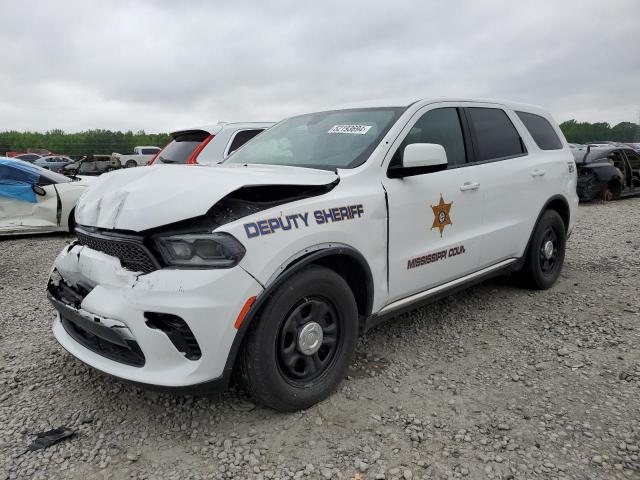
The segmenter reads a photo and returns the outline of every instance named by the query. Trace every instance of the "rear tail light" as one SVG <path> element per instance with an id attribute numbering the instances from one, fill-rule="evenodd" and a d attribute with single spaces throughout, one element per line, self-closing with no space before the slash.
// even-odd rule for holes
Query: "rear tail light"
<path id="1" fill-rule="evenodd" d="M 214 135 L 210 135 L 204 139 L 200 144 L 192 153 L 188 159 L 186 163 L 187 164 L 197 164 L 196 160 L 198 156 L 201 152 L 206 146 L 214 137 Z"/>

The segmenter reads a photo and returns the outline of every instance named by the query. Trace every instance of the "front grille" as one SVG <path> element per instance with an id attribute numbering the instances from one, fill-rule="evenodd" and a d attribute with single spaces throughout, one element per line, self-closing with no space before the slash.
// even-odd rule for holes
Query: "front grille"
<path id="1" fill-rule="evenodd" d="M 159 264 L 155 258 L 151 253 L 144 245 L 142 238 L 131 235 L 127 235 L 101 232 L 102 233 L 93 232 L 77 227 L 75 231 L 78 238 L 78 244 L 86 246 L 94 250 L 99 251 L 119 259 L 122 267 L 135 272 L 149 273 L 160 268 Z"/>
<path id="2" fill-rule="evenodd" d="M 68 318 L 61 311 L 61 322 L 65 330 L 72 338 L 85 347 L 90 350 L 112 360 L 128 365 L 136 367 L 142 367 L 145 363 L 145 358 L 137 342 L 130 340 L 126 341 L 127 347 L 113 343 L 106 339 L 93 334 L 82 327 L 80 323 L 77 323 Z"/>

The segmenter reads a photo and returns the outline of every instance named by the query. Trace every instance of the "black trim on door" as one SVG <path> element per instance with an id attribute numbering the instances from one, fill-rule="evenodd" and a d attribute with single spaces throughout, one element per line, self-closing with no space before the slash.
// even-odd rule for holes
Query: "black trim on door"
<path id="1" fill-rule="evenodd" d="M 466 154 L 466 164 L 452 167 L 452 168 L 469 165 L 470 164 L 476 163 L 476 150 L 472 131 L 470 121 L 468 118 L 466 108 L 462 107 L 457 107 L 458 114 L 462 130 Z"/>
<path id="2" fill-rule="evenodd" d="M 59 226 L 61 225 L 62 204 L 61 199 L 59 193 L 55 184 L 53 184 L 53 187 L 56 194 L 56 203 L 57 201 L 56 210 L 56 225 Z"/>

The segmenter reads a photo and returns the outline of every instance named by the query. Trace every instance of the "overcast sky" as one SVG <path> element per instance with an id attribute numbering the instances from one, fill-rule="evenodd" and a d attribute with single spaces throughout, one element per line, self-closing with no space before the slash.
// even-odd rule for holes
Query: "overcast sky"
<path id="1" fill-rule="evenodd" d="M 331 0 L 263 2 L 161 1 L 46 1 L 3 0 L 0 23 L 0 130 L 45 130 L 58 127 L 70 132 L 94 128 L 159 132 L 224 120 L 244 121 L 278 120 L 293 114 L 348 102 L 380 98 L 450 96 L 504 98 L 547 106 L 559 122 L 571 118 L 586 121 L 638 121 L 640 105 L 640 0 L 541 0 L 533 1 L 495 0 L 335 1 Z"/>

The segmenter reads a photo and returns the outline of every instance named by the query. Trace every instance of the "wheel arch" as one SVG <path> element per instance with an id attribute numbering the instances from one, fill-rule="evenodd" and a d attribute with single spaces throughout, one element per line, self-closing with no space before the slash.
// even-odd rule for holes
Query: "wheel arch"
<path id="1" fill-rule="evenodd" d="M 556 195 L 547 200 L 540 212 L 536 221 L 533 229 L 531 235 L 533 235 L 533 232 L 541 217 L 546 210 L 555 210 L 561 217 L 565 226 L 565 231 L 568 231 L 571 219 L 571 213 L 569 203 L 565 197 L 561 195 Z"/>
<path id="2" fill-rule="evenodd" d="M 547 200 L 541 209 L 532 228 L 522 257 L 519 261 L 519 268 L 523 265 L 537 226 L 538 225 L 543 214 L 548 210 L 553 210 L 557 212 L 562 219 L 565 226 L 565 232 L 567 232 L 571 221 L 571 212 L 568 200 L 562 195 L 557 194 L 551 197 Z"/>
<path id="3" fill-rule="evenodd" d="M 264 291 L 259 295 L 249 309 L 236 334 L 225 365 L 224 374 L 225 384 L 229 381 L 238 355 L 253 321 L 259 317 L 260 312 L 272 294 L 283 282 L 303 269 L 313 265 L 318 265 L 333 270 L 347 282 L 352 290 L 358 307 L 359 321 L 359 330 L 363 332 L 364 322 L 371 313 L 373 305 L 374 288 L 371 270 L 364 256 L 356 249 L 345 244 L 325 244 L 306 249 L 293 256 L 266 282 Z"/>

